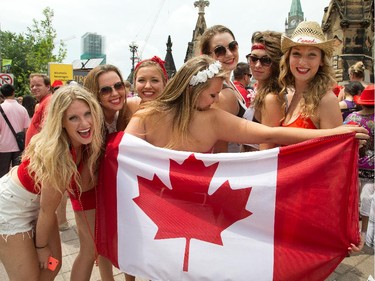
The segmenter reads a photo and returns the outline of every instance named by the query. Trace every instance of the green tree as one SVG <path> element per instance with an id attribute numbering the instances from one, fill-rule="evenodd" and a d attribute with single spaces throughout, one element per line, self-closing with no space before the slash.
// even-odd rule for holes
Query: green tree
<path id="1" fill-rule="evenodd" d="M 64 42 L 62 41 L 55 45 L 57 34 L 55 29 L 53 28 L 52 21 L 54 14 L 53 10 L 48 7 L 43 10 L 44 19 L 40 21 L 33 19 L 33 23 L 31 27 L 28 27 L 26 33 L 17 34 L 7 31 L 0 31 L 0 49 L 1 55 L 0 57 L 12 60 L 12 65 L 10 71 L 15 77 L 15 85 L 18 95 L 23 95 L 29 92 L 29 83 L 28 78 L 30 74 L 34 72 L 43 73 L 47 73 L 48 65 L 49 62 L 61 62 L 65 59 L 67 52 Z M 57 49 L 57 55 L 53 52 Z"/>

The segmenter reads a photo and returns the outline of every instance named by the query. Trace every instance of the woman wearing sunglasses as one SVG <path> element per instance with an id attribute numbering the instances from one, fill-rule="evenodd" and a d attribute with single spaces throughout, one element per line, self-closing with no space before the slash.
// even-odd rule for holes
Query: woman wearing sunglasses
<path id="1" fill-rule="evenodd" d="M 84 85 L 96 98 L 100 103 L 104 116 L 104 127 L 106 134 L 124 130 L 129 119 L 129 110 L 127 110 L 125 84 L 119 69 L 115 66 L 107 64 L 97 66 L 88 73 Z M 95 248 L 93 237 L 95 237 L 95 214 L 96 208 L 89 213 L 82 214 L 77 221 L 81 246 L 80 248 L 86 249 L 87 253 L 83 254 L 81 260 L 75 261 L 72 268 L 79 267 L 81 275 L 76 277 L 72 276 L 70 280 L 89 280 L 90 278 L 95 259 L 89 255 Z M 114 280 L 111 261 L 99 255 L 99 269 L 102 280 Z M 78 227 L 80 222 L 85 227 Z M 87 227 L 87 222 L 90 222 L 90 228 Z"/>
<path id="2" fill-rule="evenodd" d="M 255 101 L 249 111 L 252 111 L 253 117 L 252 121 L 257 122 L 272 127 L 280 126 L 282 120 L 284 115 L 281 108 L 282 102 L 279 97 L 280 87 L 278 83 L 279 69 L 279 64 L 282 54 L 280 45 L 281 37 L 281 33 L 272 31 L 266 31 L 262 32 L 257 32 L 253 33 L 251 41 L 252 41 L 251 53 L 246 56 L 253 76 L 257 81 Z M 251 144 L 242 146 L 242 151 L 252 151 L 268 149 L 276 146 L 276 144 L 268 143 L 262 144 Z"/>
<path id="3" fill-rule="evenodd" d="M 227 27 L 220 25 L 216 25 L 206 29 L 200 40 L 200 49 L 202 54 L 205 54 L 210 56 L 221 63 L 223 70 L 227 72 L 224 82 L 222 91 L 220 92 L 218 101 L 216 102 L 214 106 L 222 109 L 238 117 L 243 117 L 247 108 L 246 106 L 246 102 L 234 85 L 230 80 L 232 71 L 235 69 L 239 59 L 238 44 L 232 31 Z M 215 153 L 222 152 L 228 152 L 228 143 L 221 141 L 215 145 L 214 151 Z M 232 152 L 240 152 L 240 146 L 236 144 L 231 144 L 229 150 Z"/>

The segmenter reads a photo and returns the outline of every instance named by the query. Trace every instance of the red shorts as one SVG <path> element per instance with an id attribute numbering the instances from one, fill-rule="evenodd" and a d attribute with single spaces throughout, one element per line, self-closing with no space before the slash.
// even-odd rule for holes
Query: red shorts
<path id="1" fill-rule="evenodd" d="M 97 189 L 93 188 L 91 190 L 84 192 L 81 193 L 80 197 L 73 196 L 73 195 L 69 193 L 69 195 L 71 202 L 73 210 L 76 212 L 78 211 L 91 210 L 96 208 L 96 190 Z"/>

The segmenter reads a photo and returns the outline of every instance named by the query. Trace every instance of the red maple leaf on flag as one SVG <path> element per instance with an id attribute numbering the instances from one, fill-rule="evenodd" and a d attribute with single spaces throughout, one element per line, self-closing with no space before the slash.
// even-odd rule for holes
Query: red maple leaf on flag
<path id="1" fill-rule="evenodd" d="M 133 199 L 134 201 L 159 228 L 154 239 L 168 239 L 186 237 L 186 243 L 183 267 L 183 271 L 188 271 L 189 250 L 190 242 L 192 238 L 212 243 L 219 245 L 223 245 L 220 233 L 237 221 L 245 218 L 253 214 L 245 209 L 251 190 L 251 186 L 233 191 L 227 179 L 212 195 L 208 194 L 209 185 L 219 163 L 216 163 L 206 167 L 202 161 L 195 158 L 193 153 L 180 165 L 175 160 L 170 160 L 170 171 L 169 173 L 172 189 L 167 188 L 155 173 L 152 181 L 138 176 L 139 196 Z"/>

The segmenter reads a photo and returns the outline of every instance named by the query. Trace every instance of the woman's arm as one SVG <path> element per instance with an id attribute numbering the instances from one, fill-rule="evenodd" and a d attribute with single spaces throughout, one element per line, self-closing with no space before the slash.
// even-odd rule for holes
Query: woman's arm
<path id="1" fill-rule="evenodd" d="M 322 130 L 282 127 L 270 127 L 243 119 L 237 117 L 219 110 L 214 110 L 215 117 L 211 126 L 214 128 L 217 139 L 221 139 L 229 142 L 246 143 L 277 143 L 283 145 L 287 145 L 296 143 L 319 137 L 349 133 L 354 131 L 357 132 L 356 138 L 367 139 L 369 138 L 367 131 L 363 128 L 356 126 L 343 126 L 332 129 L 326 129 Z"/>
<path id="2" fill-rule="evenodd" d="M 284 116 L 282 109 L 282 104 L 279 99 L 278 96 L 272 93 L 269 93 L 265 98 L 264 102 L 264 106 L 261 110 L 261 124 L 271 127 L 276 127 L 280 126 L 280 122 Z M 259 145 L 259 149 L 262 150 L 273 148 L 277 146 L 277 144 L 273 143 L 262 143 Z"/>
<path id="3" fill-rule="evenodd" d="M 43 268 L 47 268 L 49 256 L 53 255 L 50 250 L 49 245 L 50 235 L 54 226 L 58 227 L 57 226 L 56 215 L 56 210 L 60 202 L 64 192 L 60 192 L 51 188 L 42 188 L 41 196 L 40 201 L 40 209 L 36 227 L 35 245 L 39 259 L 39 263 L 43 264 Z"/>
<path id="4" fill-rule="evenodd" d="M 143 121 L 140 117 L 134 116 L 133 116 L 127 126 L 125 130 L 125 132 L 133 135 L 139 138 L 144 140 L 146 139 L 146 135 L 145 126 Z"/>
<path id="5" fill-rule="evenodd" d="M 328 92 L 321 100 L 318 110 L 319 122 L 319 129 L 328 129 L 337 127 L 342 125 L 343 123 L 342 115 L 339 104 L 336 97 L 332 92 Z"/>

